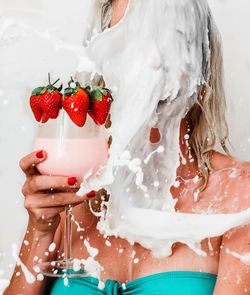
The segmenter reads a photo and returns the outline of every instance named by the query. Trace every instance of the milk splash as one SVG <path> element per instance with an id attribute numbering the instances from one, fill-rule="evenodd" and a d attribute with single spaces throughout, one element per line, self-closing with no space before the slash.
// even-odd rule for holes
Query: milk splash
<path id="1" fill-rule="evenodd" d="M 21 260 L 18 256 L 18 248 L 16 244 L 12 244 L 12 255 L 18 266 L 19 264 L 22 270 L 24 275 L 27 282 L 27 283 L 31 284 L 35 282 L 36 280 L 35 276 L 31 273 Z"/>
<path id="2" fill-rule="evenodd" d="M 198 86 L 205 82 L 209 73 L 208 63 L 209 59 L 209 9 L 205 0 L 160 0 L 154 1 L 130 0 L 125 16 L 116 26 L 101 32 L 101 7 L 103 0 L 77 0 L 69 7 L 67 1 L 56 1 L 42 0 L 44 7 L 35 17 L 40 21 L 31 24 L 5 17 L 1 19 L 1 71 L 0 76 L 4 82 L 4 77 L 12 77 L 12 85 L 15 81 L 24 88 L 32 88 L 30 76 L 35 87 L 52 68 L 59 76 L 68 77 L 72 74 L 72 68 L 78 71 L 78 77 L 83 81 L 91 81 L 96 71 L 103 76 L 107 86 L 113 91 L 114 101 L 111 112 L 113 122 L 110 132 L 113 138 L 108 166 L 102 174 L 91 181 L 83 182 L 79 195 L 104 186 L 110 194 L 110 201 L 106 203 L 107 211 L 102 214 L 98 227 L 105 235 L 118 235 L 132 242 L 138 242 L 160 255 L 170 255 L 173 242 L 180 241 L 188 245 L 199 254 L 204 255 L 199 243 L 204 238 L 219 235 L 236 226 L 245 224 L 250 221 L 250 210 L 236 214 L 203 215 L 175 213 L 174 207 L 175 203 L 169 191 L 170 186 L 175 182 L 176 170 L 179 164 L 179 131 L 180 121 L 197 99 Z M 149 131 L 151 127 L 158 127 L 161 133 L 161 141 L 157 144 L 150 144 L 149 139 Z M 68 55 L 77 56 L 78 63 L 73 60 L 70 67 L 56 67 L 59 52 L 61 64 L 68 59 Z M 65 22 L 65 14 L 61 14 L 63 21 L 55 17 L 56 5 L 65 12 L 67 9 L 69 22 Z M 12 64 L 7 62 L 10 52 L 14 53 Z M 18 53 L 23 52 L 21 61 Z M 45 52 L 52 56 L 50 60 Z M 27 274 L 29 280 L 35 280 Z"/>
<path id="3" fill-rule="evenodd" d="M 160 0 L 154 1 L 130 0 L 124 17 L 116 26 L 101 31 L 100 19 L 96 18 L 94 36 L 88 35 L 87 52 L 90 58 L 95 61 L 98 74 L 103 77 L 108 88 L 113 89 L 114 100 L 111 111 L 112 124 L 110 131 L 113 140 L 110 149 L 110 157 L 106 169 L 101 175 L 82 184 L 78 194 L 81 195 L 89 191 L 105 187 L 110 194 L 110 201 L 104 205 L 108 208 L 102 215 L 97 227 L 103 234 L 123 237 L 132 243 L 138 242 L 158 255 L 170 255 L 172 245 L 178 241 L 184 243 L 201 255 L 206 254 L 201 250 L 200 243 L 203 238 L 218 236 L 230 229 L 250 222 L 250 210 L 237 214 L 200 215 L 194 214 L 175 213 L 175 202 L 170 192 L 170 188 L 175 182 L 177 168 L 179 164 L 179 130 L 181 121 L 196 101 L 199 86 L 208 80 L 210 73 L 209 65 L 210 53 L 209 35 L 213 33 L 213 24 L 207 2 L 195 0 Z M 159 143 L 153 145 L 149 140 L 149 132 L 152 126 L 160 129 L 161 139 Z M 96 6 L 97 0 L 92 4 Z"/>
<path id="4" fill-rule="evenodd" d="M 226 249 L 226 253 L 227 253 L 238 259 L 243 263 L 250 266 L 250 252 L 248 253 L 240 254 L 236 252 L 232 251 L 231 251 L 228 249 Z"/>
<path id="5" fill-rule="evenodd" d="M 103 289 L 105 288 L 105 282 L 101 280 L 101 273 L 104 269 L 103 267 L 95 258 L 98 254 L 99 253 L 98 249 L 91 247 L 90 243 L 85 238 L 84 243 L 84 244 L 90 256 L 86 259 L 87 260 L 82 259 L 82 262 L 85 267 L 85 269 L 89 275 L 98 279 L 99 280 L 98 285 L 98 289 L 102 290 Z"/>

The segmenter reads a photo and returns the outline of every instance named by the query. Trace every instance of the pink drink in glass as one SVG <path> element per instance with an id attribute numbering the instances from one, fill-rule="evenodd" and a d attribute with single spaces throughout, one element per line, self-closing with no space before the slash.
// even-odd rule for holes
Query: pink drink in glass
<path id="1" fill-rule="evenodd" d="M 34 146 L 35 150 L 45 150 L 47 153 L 47 159 L 38 165 L 37 166 L 40 173 L 46 175 L 60 176 L 77 177 L 78 181 L 82 182 L 85 176 L 91 177 L 96 175 L 96 174 L 102 167 L 106 165 L 108 158 L 108 142 L 104 126 L 97 126 L 89 116 L 84 126 L 80 128 L 74 124 L 63 109 L 60 113 L 59 118 L 55 120 L 50 120 L 45 124 L 41 124 L 38 126 L 38 130 Z"/>
<path id="2" fill-rule="evenodd" d="M 40 173 L 45 175 L 70 176 L 77 177 L 78 181 L 82 182 L 85 174 L 93 176 L 100 170 L 100 168 L 106 164 L 108 157 L 108 144 L 106 138 L 102 137 L 94 137 L 92 138 L 66 138 L 62 140 L 59 138 L 37 138 L 35 142 L 35 150 L 45 150 L 47 153 L 47 159 L 37 166 Z"/>

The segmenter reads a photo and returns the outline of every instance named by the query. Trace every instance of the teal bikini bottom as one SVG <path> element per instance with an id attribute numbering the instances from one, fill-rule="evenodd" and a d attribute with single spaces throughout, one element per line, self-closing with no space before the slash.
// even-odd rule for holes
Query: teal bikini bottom
<path id="1" fill-rule="evenodd" d="M 114 280 L 107 280 L 105 283 L 105 288 L 101 290 L 98 287 L 98 280 L 92 277 L 78 278 L 72 278 L 68 280 L 68 285 L 64 286 L 64 279 L 57 279 L 54 283 L 50 295 L 121 295 L 194 295 L 212 295 L 216 281 L 216 275 L 205 273 L 185 271 L 178 271 L 174 272 L 164 272 L 143 277 L 129 282 L 125 284 L 121 284 Z"/>

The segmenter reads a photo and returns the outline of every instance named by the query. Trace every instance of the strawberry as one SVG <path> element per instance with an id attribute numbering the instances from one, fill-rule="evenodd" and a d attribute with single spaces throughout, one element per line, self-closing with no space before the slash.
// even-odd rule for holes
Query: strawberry
<path id="1" fill-rule="evenodd" d="M 50 74 L 49 77 L 49 83 L 47 86 L 39 87 L 33 90 L 32 94 L 30 98 L 30 105 L 36 119 L 39 122 L 45 123 L 46 122 L 50 119 L 56 119 L 58 116 L 60 108 L 61 110 L 62 104 L 61 106 L 62 95 L 61 93 L 62 85 L 58 88 L 57 89 L 54 85 L 60 80 L 58 79 L 55 83 L 51 84 L 50 79 Z"/>
<path id="2" fill-rule="evenodd" d="M 77 126 L 82 127 L 83 127 L 86 121 L 87 117 L 87 113 L 89 105 L 89 95 L 87 90 L 81 86 L 79 82 L 74 82 L 74 81 L 71 77 L 71 81 L 67 84 L 69 84 L 69 87 L 65 89 L 64 97 L 62 103 L 62 105 L 64 109 L 68 114 L 71 119 Z"/>
<path id="3" fill-rule="evenodd" d="M 41 107 L 40 108 L 39 100 L 39 96 L 33 95 L 31 95 L 30 100 L 30 105 L 36 120 L 39 122 L 40 122 L 43 115 L 43 111 Z"/>
<path id="4" fill-rule="evenodd" d="M 88 113 L 92 118 L 97 125 L 101 125 L 105 124 L 105 122 L 108 116 L 113 99 L 109 90 L 105 88 L 96 88 L 92 90 L 91 95 L 91 100 L 90 107 Z"/>
<path id="5" fill-rule="evenodd" d="M 62 106 L 62 94 L 56 89 L 52 89 L 50 90 L 46 90 L 45 93 L 40 95 L 40 105 L 46 115 L 51 119 L 56 119 Z"/>

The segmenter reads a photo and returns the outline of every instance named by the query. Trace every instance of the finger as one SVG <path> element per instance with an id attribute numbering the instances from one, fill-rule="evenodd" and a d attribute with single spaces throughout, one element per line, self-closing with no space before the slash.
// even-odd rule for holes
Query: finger
<path id="1" fill-rule="evenodd" d="M 89 199 L 86 195 L 81 197 L 78 196 L 74 193 L 57 193 L 55 194 L 51 194 L 47 195 L 41 194 L 34 196 L 27 196 L 25 199 L 25 204 L 24 204 L 26 209 L 44 208 L 55 207 L 64 207 L 68 205 L 74 206 L 82 203 L 86 200 L 90 200 Z"/>
<path id="2" fill-rule="evenodd" d="M 67 191 L 71 192 L 75 192 L 79 190 L 80 186 L 77 181 L 77 178 L 75 177 L 54 176 L 40 175 L 35 175 L 37 176 L 33 176 L 29 182 L 30 191 L 33 192 L 43 191 L 48 192 L 63 191 L 67 192 Z"/>
<path id="3" fill-rule="evenodd" d="M 24 157 L 20 160 L 19 165 L 22 170 L 26 175 L 27 176 L 38 174 L 40 174 L 35 166 L 45 160 L 47 155 L 45 151 L 43 150 L 40 151 L 36 151 L 31 153 Z"/>

